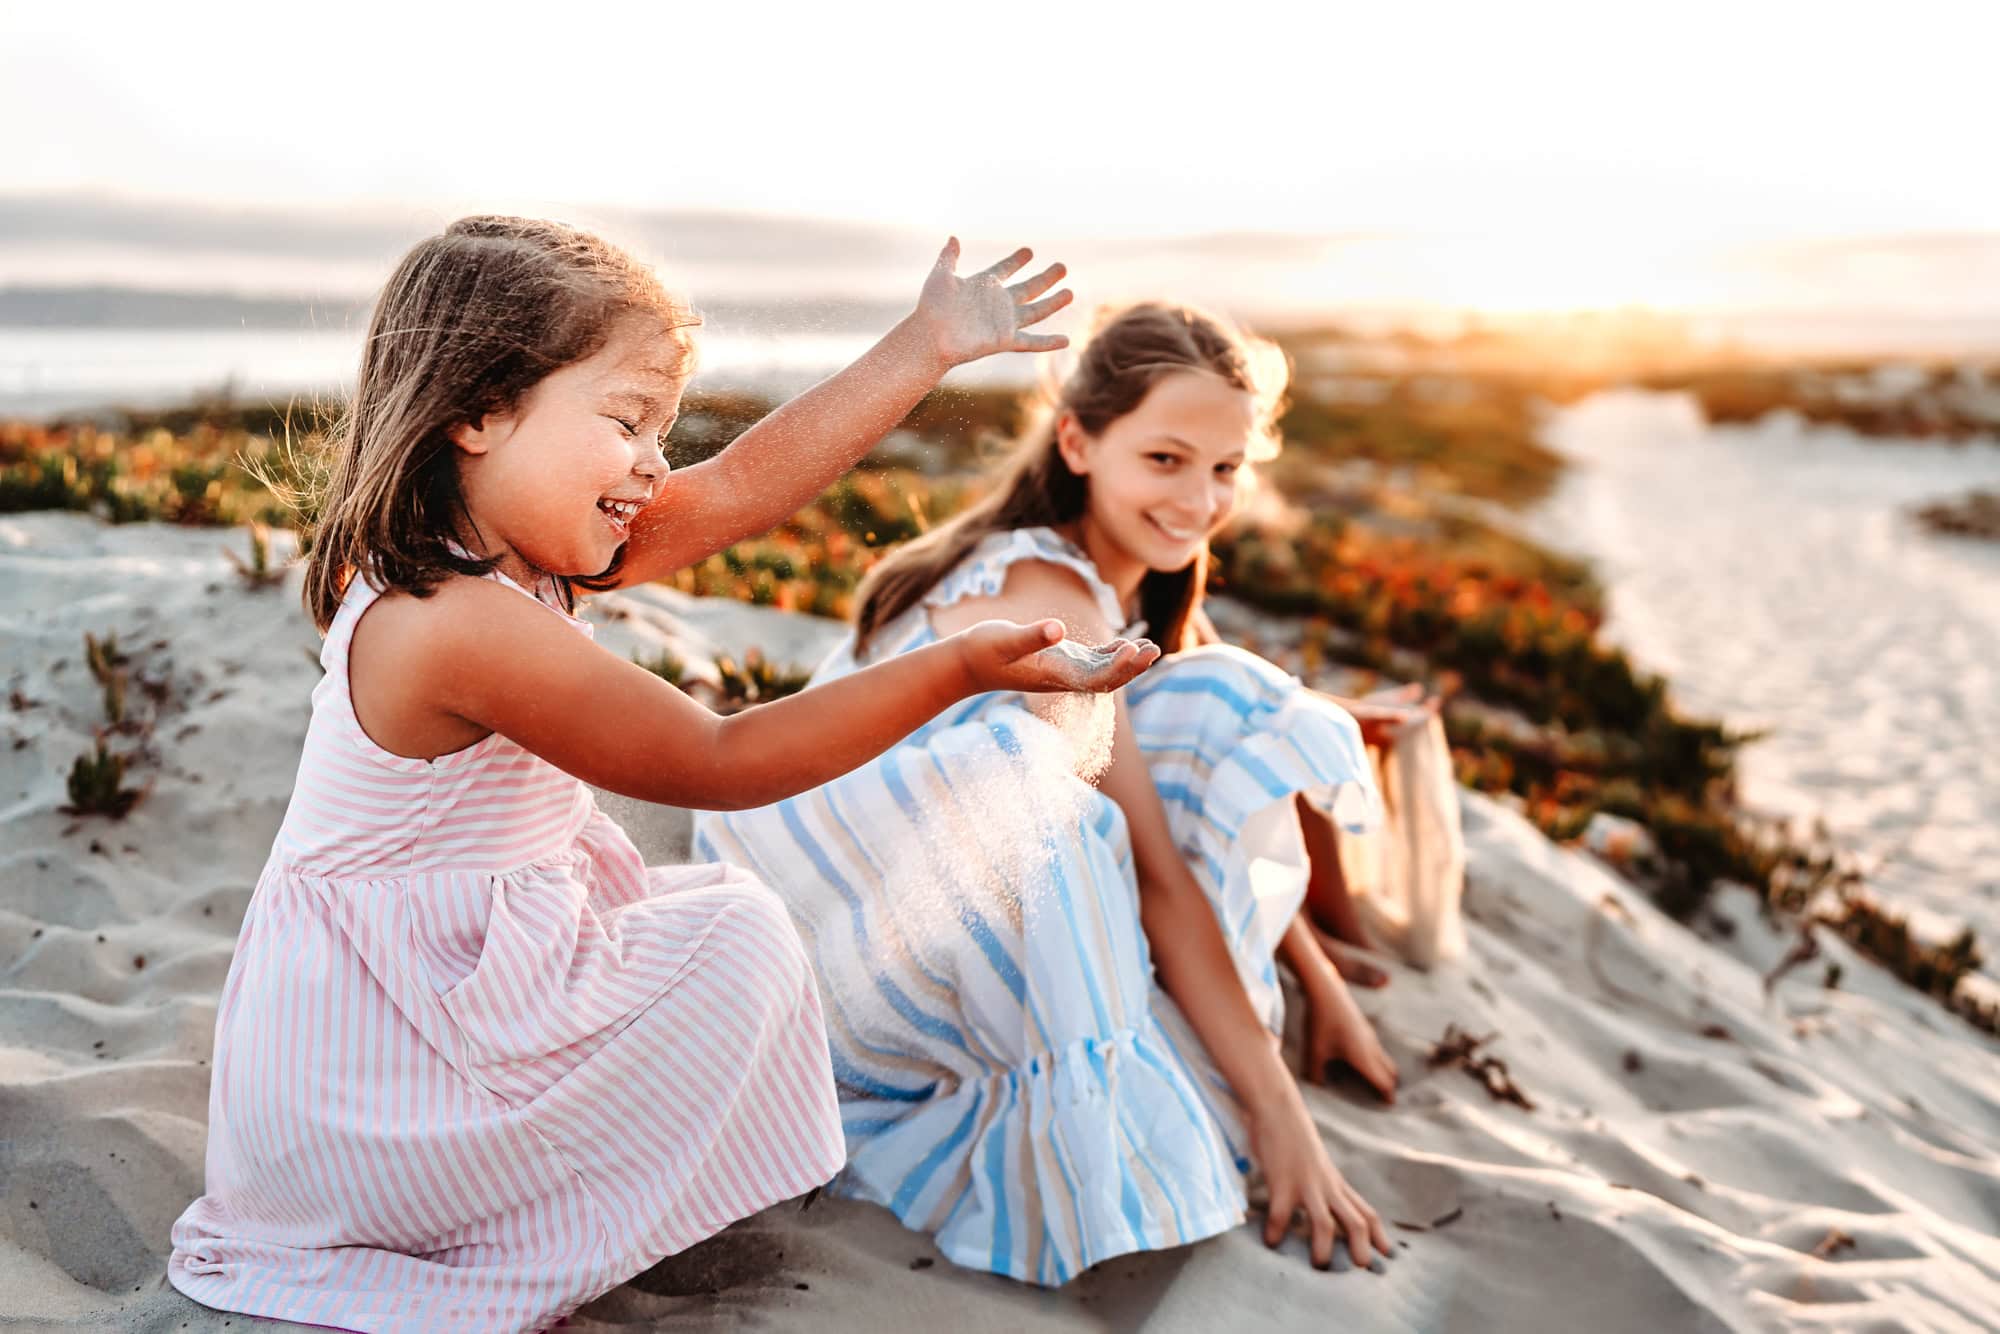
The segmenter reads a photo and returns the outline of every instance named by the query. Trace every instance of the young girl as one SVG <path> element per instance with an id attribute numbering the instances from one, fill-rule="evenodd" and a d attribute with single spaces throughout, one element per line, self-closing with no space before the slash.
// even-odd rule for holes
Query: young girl
<path id="1" fill-rule="evenodd" d="M 574 591 L 637 584 L 770 527 L 848 467 L 954 365 L 997 351 L 1047 349 L 1062 340 L 1021 332 L 1066 302 L 1059 266 L 1008 289 L 1027 251 L 962 280 L 948 244 L 912 313 L 855 365 L 773 414 L 710 462 L 669 475 L 660 449 L 690 370 L 692 317 L 633 259 L 594 237 L 554 223 L 476 216 L 418 244 L 400 263 L 377 304 L 306 573 L 305 602 L 326 639 L 297 786 L 244 922 L 216 1019 L 205 1193 L 173 1225 L 169 1279 L 192 1298 L 229 1310 L 363 1330 L 536 1330 L 668 1254 L 831 1177 L 844 1159 L 820 1010 L 799 941 L 778 899 L 740 869 L 647 867 L 584 783 L 658 803 L 732 807 L 768 802 L 822 783 L 876 755 L 939 710 L 980 691 L 1115 688 L 1149 663 L 1156 650 L 1127 643 L 1089 680 L 1047 648 L 1062 627 L 986 622 L 875 669 L 727 720 L 590 641 L 591 624 L 572 616 Z"/>
<path id="2" fill-rule="evenodd" d="M 1275 1245 L 1302 1213 L 1317 1265 L 1333 1263 L 1338 1232 L 1360 1265 L 1390 1254 L 1381 1221 L 1332 1164 L 1279 1049 L 1283 1002 L 1273 955 L 1288 958 L 1310 1004 L 1309 1070 L 1342 1057 L 1390 1098 L 1396 1072 L 1299 909 L 1308 892 L 1337 876 L 1333 822 L 1358 833 L 1380 822 L 1380 799 L 1354 716 L 1252 654 L 1215 643 L 1200 608 L 1209 538 L 1236 507 L 1252 460 L 1272 454 L 1283 354 L 1189 308 L 1142 304 L 1097 330 L 1053 408 L 982 502 L 882 563 L 864 586 L 855 631 L 813 678 L 829 684 L 917 652 L 987 616 L 1060 616 L 1080 644 L 1147 630 L 1174 655 L 1117 700 L 1110 761 L 1097 790 L 1049 762 L 1047 710 L 1017 694 L 983 695 L 944 714 L 878 760 L 822 788 L 761 809 L 696 817 L 696 850 L 750 868 L 785 895 L 821 981 L 851 1162 L 834 1189 L 885 1205 L 957 1262 L 1052 1286 L 1116 1254 L 1188 1243 L 1238 1225 L 1246 1213 L 1246 1170 L 1260 1165 L 1270 1192 L 1266 1240 Z"/>

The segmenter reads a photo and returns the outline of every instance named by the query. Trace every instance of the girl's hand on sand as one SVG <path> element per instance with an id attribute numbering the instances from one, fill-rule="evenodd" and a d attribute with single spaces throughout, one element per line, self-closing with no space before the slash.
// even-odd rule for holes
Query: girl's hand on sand
<path id="1" fill-rule="evenodd" d="M 1335 1266 L 1335 1247 L 1343 1235 L 1355 1265 L 1380 1269 L 1381 1261 L 1393 1255 L 1380 1216 L 1352 1189 L 1332 1163 L 1295 1085 L 1285 1081 L 1289 1095 L 1279 1106 L 1251 1116 L 1252 1150 L 1262 1167 L 1270 1191 L 1264 1238 L 1267 1246 L 1277 1247 L 1300 1217 L 1309 1231 L 1312 1262 L 1321 1269 Z"/>
<path id="2" fill-rule="evenodd" d="M 1396 1066 L 1387 1054 L 1373 1028 L 1345 985 L 1337 977 L 1308 990 L 1309 1016 L 1306 1055 L 1306 1076 L 1312 1083 L 1327 1083 L 1330 1062 L 1344 1061 L 1374 1087 L 1385 1102 L 1394 1104 L 1398 1078 Z"/>
<path id="3" fill-rule="evenodd" d="M 1129 682 L 1158 659 L 1161 650 L 1149 641 L 1116 639 L 1096 650 L 1054 647 L 1063 641 L 1063 622 L 1052 619 L 1029 624 L 1000 620 L 983 621 L 949 637 L 958 648 L 969 677 L 977 691 L 1074 691 L 1098 693 L 1114 690 Z"/>
<path id="4" fill-rule="evenodd" d="M 1065 336 L 1023 332 L 1072 302 L 1072 293 L 1066 289 L 1044 296 L 1067 273 L 1062 263 L 1053 264 L 1035 276 L 1009 287 L 1005 282 L 1032 259 L 1032 251 L 1024 247 L 980 272 L 962 277 L 954 272 L 961 251 L 956 237 L 948 241 L 924 284 L 913 319 L 926 333 L 947 369 L 1000 351 L 1042 352 L 1068 346 Z"/>

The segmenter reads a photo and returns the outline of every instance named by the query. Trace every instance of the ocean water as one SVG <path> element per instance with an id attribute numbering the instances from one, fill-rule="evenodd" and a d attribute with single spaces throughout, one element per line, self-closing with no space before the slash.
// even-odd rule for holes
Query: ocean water
<path id="1" fill-rule="evenodd" d="M 359 361 L 362 331 L 313 329 L 55 329 L 0 327 L 0 416 L 33 418 L 112 405 L 155 408 L 185 402 L 196 392 L 211 392 L 226 384 L 237 401 L 284 400 L 299 393 L 349 388 Z M 748 390 L 775 395 L 793 393 L 856 359 L 885 331 L 764 331 L 743 327 L 704 331 L 696 385 Z M 953 383 L 1029 383 L 1034 370 L 1031 357 L 1017 355 L 992 358 L 952 372 Z"/>
<path id="2" fill-rule="evenodd" d="M 1609 591 L 1609 635 L 1670 681 L 1676 700 L 1694 712 L 1772 731 L 1741 754 L 1742 795 L 1753 804 L 1788 815 L 1822 818 L 1841 843 L 1858 854 L 1873 886 L 1934 930 L 1969 921 L 1989 950 L 1988 973 L 2000 975 L 2000 544 L 1930 535 L 1908 516 L 1912 504 L 2000 484 L 2000 445 L 1875 441 L 1779 415 L 1750 426 L 1709 427 L 1687 397 L 1622 391 L 1600 394 L 1554 415 L 1545 438 L 1575 465 L 1555 495 L 1532 517 L 1536 536 L 1592 559 Z"/>

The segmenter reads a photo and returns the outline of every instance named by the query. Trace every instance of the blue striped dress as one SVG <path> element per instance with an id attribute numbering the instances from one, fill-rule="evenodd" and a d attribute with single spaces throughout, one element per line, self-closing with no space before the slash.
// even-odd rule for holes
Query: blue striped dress
<path id="1" fill-rule="evenodd" d="M 885 1205 L 957 1263 L 1052 1286 L 1111 1256 L 1190 1243 L 1234 1227 L 1246 1216 L 1247 1143 L 1239 1110 L 1199 1039 L 1153 976 L 1123 810 L 1076 774 L 1071 744 L 1018 693 L 985 693 L 946 711 L 877 760 L 809 792 L 763 808 L 696 815 L 696 854 L 743 867 L 785 899 L 816 965 L 849 1158 L 834 1191 Z M 1168 656 L 1125 690 L 1130 716 L 1176 841 L 1213 906 L 1253 1005 L 1276 1032 L 1283 1004 L 1272 954 L 1304 897 L 1308 870 L 1292 797 L 1302 792 L 1355 833 L 1379 826 L 1383 809 L 1357 725 L 1349 714 L 1254 654 L 1216 645 Z M 999 592 L 1014 561 L 1045 561 L 1081 573 L 1115 626 L 1127 618 L 1086 554 L 1050 529 L 991 534 L 913 609 L 876 633 L 868 662 L 934 641 L 928 608 Z M 851 635 L 814 674 L 817 683 L 859 668 Z"/>

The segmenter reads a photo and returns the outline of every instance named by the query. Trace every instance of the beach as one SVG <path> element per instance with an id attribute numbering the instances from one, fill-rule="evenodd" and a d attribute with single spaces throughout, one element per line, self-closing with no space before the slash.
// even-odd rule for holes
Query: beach
<path id="1" fill-rule="evenodd" d="M 1737 779 L 1748 804 L 1804 821 L 1818 819 L 1865 866 L 1870 887 L 1938 940 L 1970 925 L 1984 943 L 2000 937 L 2000 545 L 1927 533 L 1911 511 L 1920 503 L 2000 482 L 2000 449 L 1985 441 L 1866 440 L 1851 430 L 1776 414 L 1748 423 L 1711 427 L 1685 395 L 1605 392 L 1555 414 L 1545 437 L 1570 461 L 1554 495 L 1531 513 L 1535 537 L 1588 558 L 1610 587 L 1608 637 L 1672 682 L 1677 700 L 1694 712 L 1769 733 L 1741 754 Z M 2000 961 L 1989 958 L 1977 990 L 1989 1002 L 2000 995 Z"/>
<path id="2" fill-rule="evenodd" d="M 778 1205 L 586 1305 L 566 1329 L 737 1327 L 864 1331 L 892 1323 L 951 1322 L 957 1329 L 1155 1329 L 1548 1330 L 1991 1328 L 2000 1294 L 2000 1044 L 1827 938 L 1820 959 L 1763 984 L 1793 939 L 1764 925 L 1748 892 L 1718 890 L 1697 936 L 1585 852 L 1552 843 L 1504 804 L 1464 790 L 1469 955 L 1426 974 L 1388 962 L 1392 985 L 1362 997 L 1403 1077 L 1393 1110 L 1348 1087 L 1308 1092 L 1336 1163 L 1393 1224 L 1398 1256 L 1386 1275 L 1314 1272 L 1297 1240 L 1269 1253 L 1250 1226 L 1188 1248 L 1109 1261 L 1060 1291 L 1044 1292 L 953 1266 L 879 1208 L 835 1200 Z M 201 1190 L 208 1067 L 216 1002 L 246 903 L 284 812 L 307 722 L 320 640 L 298 604 L 299 570 L 253 589 L 223 554 L 245 548 L 242 532 L 32 512 L 0 517 L 0 666 L 9 695 L 0 742 L 0 990 L 0 1318 L 15 1329 L 217 1330 L 247 1323 L 189 1302 L 163 1282 L 171 1222 Z M 837 623 L 653 586 L 591 599 L 600 644 L 622 655 L 671 653 L 693 660 L 759 645 L 775 663 L 809 665 L 841 631 Z M 146 792 L 124 819 L 64 814 L 66 774 L 105 720 L 104 693 L 85 665 L 85 634 L 116 633 L 138 683 L 127 712 L 151 734 L 112 737 L 112 750 L 141 753 L 126 782 Z M 653 863 L 686 858 L 687 813 L 599 794 Z M 1451 1028 L 1484 1040 L 1466 1061 L 1431 1066 L 1428 1057 Z M 1486 1055 L 1505 1062 L 1504 1081 L 1469 1074 Z"/>

